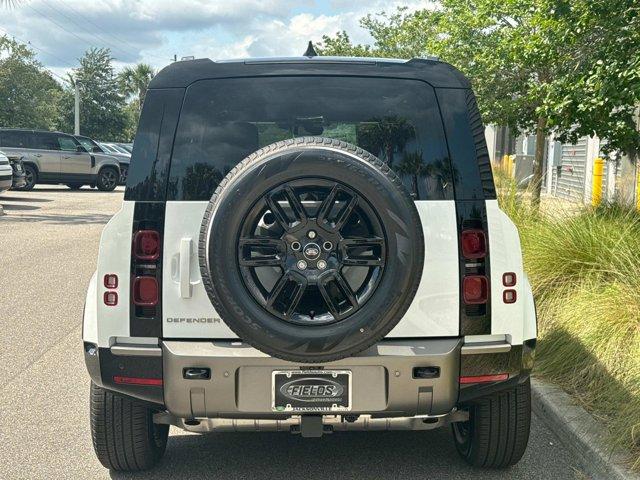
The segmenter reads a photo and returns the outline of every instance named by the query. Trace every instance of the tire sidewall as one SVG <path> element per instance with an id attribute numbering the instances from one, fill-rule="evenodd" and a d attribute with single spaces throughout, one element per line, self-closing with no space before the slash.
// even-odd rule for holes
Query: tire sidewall
<path id="1" fill-rule="evenodd" d="M 105 167 L 99 171 L 98 176 L 96 183 L 99 190 L 104 191 L 113 191 L 119 183 L 120 177 L 116 169 L 112 167 Z M 103 175 L 108 171 L 113 172 L 116 178 L 114 183 L 112 187 L 108 187 L 104 185 Z"/>
<path id="2" fill-rule="evenodd" d="M 423 262 L 423 243 L 422 232 L 414 205 L 408 195 L 386 175 L 368 161 L 345 150 L 328 148 L 318 145 L 292 145 L 290 149 L 263 156 L 232 177 L 212 199 L 210 221 L 205 217 L 201 242 L 207 250 L 202 267 L 203 277 L 210 278 L 211 297 L 225 322 L 241 338 L 264 352 L 283 359 L 313 362 L 342 358 L 361 351 L 383 337 L 395 326 L 410 304 L 416 289 Z M 387 250 L 384 272 L 375 292 L 359 310 L 344 320 L 325 326 L 304 326 L 288 323 L 270 314 L 254 300 L 245 286 L 237 264 L 237 241 L 244 216 L 264 194 L 285 182 L 304 177 L 322 178 L 345 184 L 369 203 L 377 213 L 385 231 Z"/>

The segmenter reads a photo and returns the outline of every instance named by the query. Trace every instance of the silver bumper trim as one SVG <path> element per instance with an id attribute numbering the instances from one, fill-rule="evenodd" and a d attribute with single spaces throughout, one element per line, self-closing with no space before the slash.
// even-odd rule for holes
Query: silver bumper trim
<path id="1" fill-rule="evenodd" d="M 112 355 L 125 356 L 134 356 L 157 357 L 162 357 L 162 349 L 157 346 L 127 345 L 115 344 L 110 348 Z"/>

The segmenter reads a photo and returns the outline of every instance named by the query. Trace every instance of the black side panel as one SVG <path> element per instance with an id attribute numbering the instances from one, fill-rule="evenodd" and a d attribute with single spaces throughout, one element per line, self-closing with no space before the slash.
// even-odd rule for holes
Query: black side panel
<path id="1" fill-rule="evenodd" d="M 162 337 L 162 304 L 160 300 L 155 307 L 146 307 L 136 306 L 133 302 L 133 293 L 130 302 L 130 335 L 140 337 Z M 160 235 L 160 240 L 164 237 L 165 202 L 135 202 L 132 234 L 132 241 L 136 232 L 140 230 L 156 230 Z M 143 276 L 154 275 L 157 281 L 161 300 L 162 285 L 162 273 L 163 263 L 162 240 L 161 240 L 159 258 L 154 261 L 137 261 L 132 254 L 131 261 L 131 276 L 130 289 L 135 276 Z"/>
<path id="2" fill-rule="evenodd" d="M 480 175 L 481 182 L 485 200 L 492 199 L 497 199 L 496 194 L 488 148 L 487 149 L 484 125 L 478 108 L 475 96 L 471 90 L 467 90 L 466 98 L 469 121 L 474 140 L 476 151 L 476 157 Z"/>
<path id="3" fill-rule="evenodd" d="M 99 353 L 100 371 L 103 387 L 109 390 L 121 393 L 139 399 L 159 404 L 163 404 L 163 386 L 145 386 L 115 383 L 114 377 L 119 376 L 150 379 L 163 379 L 162 357 L 132 356 L 123 356 L 113 355 L 109 348 L 100 348 Z"/>
<path id="4" fill-rule="evenodd" d="M 456 200 L 480 200 L 496 198 L 482 123 L 480 118 L 472 91 L 467 89 L 436 89 L 437 96 L 445 128 L 453 172 L 455 195 Z"/>
<path id="5" fill-rule="evenodd" d="M 170 160 L 177 123 L 184 94 L 184 89 L 162 89 L 148 91 L 146 96 L 134 145 L 127 181 L 124 199 L 138 201 L 165 201 L 166 190 Z"/>
<path id="6" fill-rule="evenodd" d="M 489 281 L 489 289 L 491 289 L 490 280 L 490 253 L 488 249 L 490 232 L 488 231 L 485 201 L 456 201 L 456 211 L 458 231 L 458 239 L 460 239 L 462 230 L 479 229 L 484 231 L 487 243 L 487 254 L 483 259 L 469 260 L 462 257 L 462 248 L 459 248 L 460 256 L 459 260 L 460 278 L 469 275 L 485 275 Z M 462 299 L 462 290 L 460 296 L 460 329 L 461 335 L 478 335 L 491 334 L 491 300 L 490 293 L 486 304 L 478 305 L 465 305 Z"/>

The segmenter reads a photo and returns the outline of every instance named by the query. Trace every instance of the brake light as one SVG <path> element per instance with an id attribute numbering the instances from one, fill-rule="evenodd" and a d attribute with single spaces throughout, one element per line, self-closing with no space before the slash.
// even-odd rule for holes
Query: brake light
<path id="1" fill-rule="evenodd" d="M 163 386 L 163 379 L 148 378 L 134 377 L 118 376 L 114 376 L 113 379 L 114 383 L 119 384 L 139 385 L 146 386 Z"/>
<path id="2" fill-rule="evenodd" d="M 133 286 L 133 300 L 135 305 L 142 306 L 155 306 L 158 302 L 158 284 L 155 277 L 147 276 L 139 276 L 134 279 Z"/>
<path id="3" fill-rule="evenodd" d="M 482 275 L 469 275 L 463 278 L 463 298 L 465 303 L 470 305 L 486 303 L 488 298 L 488 282 L 486 277 Z"/>
<path id="4" fill-rule="evenodd" d="M 510 374 L 506 373 L 502 373 L 500 374 L 490 375 L 468 376 L 463 376 L 459 377 L 459 384 L 465 384 L 484 383 L 501 381 L 508 380 Z"/>
<path id="5" fill-rule="evenodd" d="M 116 292 L 112 291 L 106 291 L 108 292 L 104 292 L 103 299 L 105 305 L 110 306 L 116 306 L 118 302 L 118 295 Z"/>
<path id="6" fill-rule="evenodd" d="M 461 234 L 462 253 L 465 258 L 470 259 L 476 259 L 486 257 L 486 238 L 483 230 L 476 229 L 472 229 L 470 230 L 464 230 Z"/>
<path id="7" fill-rule="evenodd" d="M 160 237 L 158 232 L 153 230 L 139 230 L 134 237 L 134 253 L 137 259 L 141 260 L 150 261 L 158 259 L 160 250 Z"/>

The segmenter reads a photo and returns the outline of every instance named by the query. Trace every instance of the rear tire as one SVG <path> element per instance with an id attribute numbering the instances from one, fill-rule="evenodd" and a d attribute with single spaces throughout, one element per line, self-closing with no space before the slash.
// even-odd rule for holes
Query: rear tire
<path id="1" fill-rule="evenodd" d="M 169 426 L 155 424 L 152 418 L 153 410 L 143 403 L 115 394 L 100 387 L 91 382 L 90 403 L 90 415 L 91 431 L 94 449 L 100 463 L 105 467 L 111 470 L 122 471 L 137 471 L 149 469 L 159 462 L 164 454 L 168 436 Z"/>
<path id="2" fill-rule="evenodd" d="M 96 185 L 100 191 L 113 191 L 118 184 L 119 180 L 119 175 L 118 171 L 114 168 L 110 167 L 104 167 L 98 174 Z"/>
<path id="3" fill-rule="evenodd" d="M 25 191 L 29 191 L 33 189 L 37 182 L 38 174 L 36 168 L 30 165 L 26 164 L 24 165 L 25 177 L 25 182 L 26 182 L 25 186 L 18 188 L 17 190 Z"/>
<path id="4" fill-rule="evenodd" d="M 525 451 L 529 439 L 531 416 L 531 408 L 530 379 L 511 389 L 493 394 L 478 400 L 469 408 L 469 421 L 452 424 L 454 442 L 458 452 L 467 463 L 476 467 L 503 468 L 516 464 L 521 458 Z"/>

